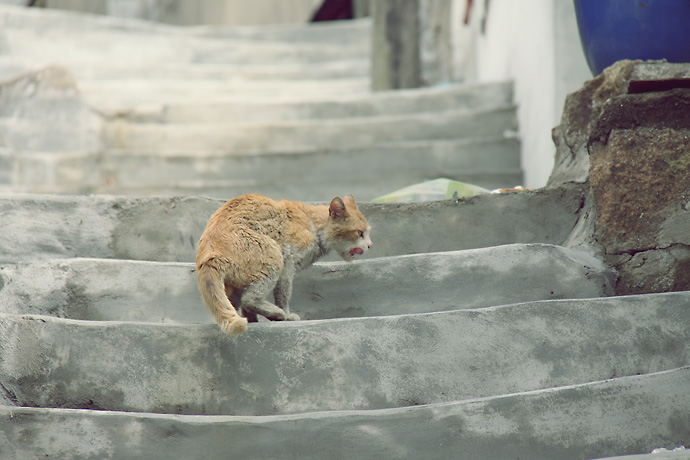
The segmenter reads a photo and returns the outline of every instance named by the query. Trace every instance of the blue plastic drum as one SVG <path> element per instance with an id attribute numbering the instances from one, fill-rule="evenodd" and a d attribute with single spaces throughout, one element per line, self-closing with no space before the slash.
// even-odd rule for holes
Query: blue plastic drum
<path id="1" fill-rule="evenodd" d="M 575 7 L 582 45 L 589 66 L 594 75 L 598 75 L 608 66 L 621 59 L 629 59 L 654 60 L 665 59 L 671 62 L 690 62 L 690 0 L 575 0 Z"/>

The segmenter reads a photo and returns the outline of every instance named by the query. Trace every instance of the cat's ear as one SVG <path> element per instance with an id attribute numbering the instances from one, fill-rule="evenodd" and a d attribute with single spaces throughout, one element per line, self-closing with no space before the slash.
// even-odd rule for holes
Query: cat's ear
<path id="1" fill-rule="evenodd" d="M 358 210 L 358 208 L 354 198 L 351 194 L 348 194 L 343 200 L 348 209 L 354 210 Z"/>
<path id="2" fill-rule="evenodd" d="M 329 214 L 331 218 L 336 219 L 342 219 L 350 217 L 350 214 L 345 205 L 342 199 L 338 197 L 332 198 L 329 208 Z"/>

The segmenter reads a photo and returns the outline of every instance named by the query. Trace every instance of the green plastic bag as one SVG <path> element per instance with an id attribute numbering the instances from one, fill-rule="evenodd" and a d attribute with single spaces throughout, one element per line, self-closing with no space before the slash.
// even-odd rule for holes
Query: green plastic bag
<path id="1" fill-rule="evenodd" d="M 480 194 L 491 193 L 486 189 L 478 186 L 444 178 L 440 178 L 409 186 L 377 198 L 372 200 L 372 202 L 385 203 L 407 203 L 449 199 L 472 196 Z"/>

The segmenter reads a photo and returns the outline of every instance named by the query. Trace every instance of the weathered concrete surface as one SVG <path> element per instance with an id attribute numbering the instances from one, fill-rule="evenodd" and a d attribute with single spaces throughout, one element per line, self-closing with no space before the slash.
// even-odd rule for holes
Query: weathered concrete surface
<path id="1" fill-rule="evenodd" d="M 368 93 L 369 49 L 367 37 L 368 20 L 348 26 L 288 27 L 267 28 L 264 36 L 255 28 L 228 31 L 209 27 L 183 28 L 148 24 L 144 22 L 101 17 L 83 16 L 46 10 L 0 5 L 0 29 L 2 33 L 3 61 L 0 65 L 0 79 L 10 78 L 55 63 L 68 67 L 75 76 L 86 102 L 104 112 L 129 111 L 134 106 L 153 104 L 159 107 L 178 101 L 207 102 L 260 99 L 273 102 L 279 97 L 288 100 L 318 99 L 336 94 Z"/>
<path id="2" fill-rule="evenodd" d="M 68 68 L 56 64 L 26 74 L 9 81 L 0 82 L 0 146 L 12 150 L 71 152 L 95 151 L 100 148 L 103 120 L 87 106 L 77 86 L 77 82 Z"/>
<path id="3" fill-rule="evenodd" d="M 69 196 L 0 194 L 0 261 L 42 260 L 53 258 L 81 257 L 190 262 L 194 260 L 197 242 L 209 218 L 224 201 L 197 197 L 181 198 L 131 198 L 107 196 Z M 466 199 L 414 204 L 379 204 L 361 203 L 360 208 L 372 226 L 373 249 L 365 257 L 373 257 L 466 249 L 517 243 L 536 243 L 561 244 L 567 239 L 577 220 L 584 198 L 582 187 L 575 185 L 560 188 L 504 194 L 478 196 Z M 326 195 L 324 202 L 333 198 Z"/>
<path id="4" fill-rule="evenodd" d="M 304 43 L 337 45 L 343 42 L 356 44 L 367 51 L 369 45 L 370 19 L 339 21 L 332 24 L 314 23 L 305 28 L 303 24 L 284 24 L 253 26 L 240 26 L 202 25 L 187 27 L 181 27 L 153 22 L 111 16 L 89 15 L 61 10 L 24 8 L 2 4 L 2 25 L 6 28 L 26 28 L 36 30 L 52 29 L 67 32 L 77 30 L 84 32 L 111 30 L 117 32 L 133 32 L 157 34 L 177 34 L 181 36 L 202 37 L 270 42 Z"/>
<path id="5" fill-rule="evenodd" d="M 304 319 L 318 319 L 419 313 L 483 307 L 539 300 L 612 296 L 615 277 L 598 259 L 579 251 L 548 245 L 509 245 L 472 250 L 380 258 L 352 262 L 322 262 L 297 275 L 290 308 Z M 68 259 L 38 263 L 0 263 L 0 311 L 4 313 L 48 315 L 81 320 L 212 323 L 213 318 L 201 301 L 196 282 L 194 265 L 190 263 L 162 263 L 97 259 Z"/>
<path id="6" fill-rule="evenodd" d="M 128 64 L 132 67 L 144 67 L 152 62 L 175 63 L 211 63 L 218 62 L 251 65 L 255 63 L 311 63 L 353 58 L 366 59 L 369 53 L 368 43 L 362 38 L 350 41 L 343 40 L 368 27 L 366 23 L 354 24 L 354 29 L 342 26 L 331 29 L 331 43 L 308 40 L 270 40 L 241 36 L 241 29 L 233 38 L 230 32 L 226 34 L 212 34 L 212 27 L 174 27 L 116 18 L 71 15 L 52 11 L 39 11 L 2 5 L 0 23 L 8 39 L 8 48 L 14 55 L 30 57 L 36 60 L 55 58 L 54 51 L 61 50 L 60 61 L 77 68 L 82 64 L 90 62 Z M 322 26 L 314 30 L 322 36 L 328 33 L 328 26 Z M 38 38 L 45 45 L 40 47 L 31 46 Z M 91 40 L 79 42 L 86 32 Z M 340 39 L 339 43 L 333 43 L 333 39 Z M 291 29 L 296 32 L 297 26 Z"/>
<path id="7" fill-rule="evenodd" d="M 597 459 L 600 460 L 686 460 L 690 459 L 690 450 L 673 450 L 684 446 L 676 446 L 678 447 L 664 448 L 655 448 L 652 452 L 644 454 L 631 455 L 612 457 L 608 457 L 604 459 Z M 665 451 L 661 449 L 667 449 Z"/>
<path id="8" fill-rule="evenodd" d="M 509 106 L 491 110 L 475 111 L 459 110 L 436 113 L 420 113 L 395 116 L 368 117 L 327 120 L 314 120 L 268 124 L 255 124 L 237 125 L 220 122 L 195 125 L 183 124 L 179 125 L 133 124 L 123 121 L 107 125 L 105 129 L 105 142 L 107 147 L 125 150 L 135 153 L 140 151 L 153 152 L 173 152 L 203 150 L 219 150 L 243 152 L 283 152 L 332 148 L 336 145 L 342 147 L 362 147 L 378 143 L 397 142 L 408 140 L 449 140 L 470 137 L 481 138 L 502 136 L 504 132 L 516 130 L 515 107 Z"/>
<path id="9" fill-rule="evenodd" d="M 3 352 L 0 362 L 0 375 L 5 403 L 26 406 L 84 408 L 167 413 L 261 415 L 329 410 L 374 409 L 451 401 L 568 385 L 615 377 L 660 371 L 690 364 L 690 317 L 687 313 L 688 292 L 631 297 L 539 302 L 484 309 L 386 317 L 253 324 L 243 335 L 230 338 L 213 325 L 202 326 L 78 321 L 42 316 L 2 316 L 0 336 Z"/>
<path id="10" fill-rule="evenodd" d="M 15 119 L 0 122 L 0 190 L 36 193 L 100 193 L 138 195 L 208 195 L 224 197 L 250 191 L 310 201 L 341 186 L 369 199 L 423 180 L 445 176 L 491 188 L 506 188 L 522 184 L 522 172 L 515 162 L 520 153 L 512 136 L 517 128 L 510 82 L 438 88 L 370 96 L 369 80 L 369 23 L 311 27 L 267 28 L 264 37 L 259 29 L 176 28 L 108 18 L 86 18 L 62 13 L 1 6 L 0 23 L 3 59 L 0 63 L 0 81 L 56 62 L 72 75 L 78 103 L 110 118 L 103 137 L 98 129 L 95 144 L 83 148 L 51 150 L 49 143 L 56 139 L 69 147 L 81 137 L 63 135 L 67 132 L 92 133 L 83 122 L 65 122 L 57 115 L 38 124 Z M 414 155 L 363 156 L 371 145 L 411 139 L 454 139 L 469 133 L 479 142 L 459 149 L 475 149 L 474 157 L 494 160 L 489 168 L 470 169 L 454 160 L 463 156 L 435 147 L 426 150 L 413 145 Z M 266 161 L 289 159 L 293 173 L 287 183 L 269 176 L 284 169 L 286 161 L 266 166 Z M 328 161 L 338 165 L 345 162 L 332 156 L 351 154 L 347 146 L 359 149 L 344 169 L 323 167 Z M 310 175 L 302 164 L 316 159 L 322 165 Z M 505 159 L 496 156 L 508 144 L 512 147 Z M 349 171 L 332 181 L 333 171 Z M 71 105 L 62 103 L 61 110 L 69 112 Z M 331 172 L 326 177 L 318 174 L 323 168 Z M 312 177 L 307 186 L 298 179 Z M 279 158 L 271 153 L 291 154 Z"/>
<path id="11" fill-rule="evenodd" d="M 519 457 L 537 460 L 579 460 L 605 456 L 649 451 L 662 445 L 672 447 L 689 444 L 690 400 L 687 396 L 690 370 L 686 367 L 656 374 L 622 378 L 569 387 L 449 403 L 375 411 L 340 411 L 288 416 L 251 417 L 205 416 L 184 416 L 36 408 L 0 408 L 0 452 L 9 460 L 49 456 L 68 459 L 102 458 L 107 459 L 145 458 L 152 459 L 186 458 L 191 459 L 219 458 L 230 454 L 241 458 L 284 459 L 338 459 L 371 458 L 401 459 L 418 458 L 446 460 L 450 458 L 512 460 Z"/>
<path id="12" fill-rule="evenodd" d="M 548 245 L 510 245 L 453 252 L 431 253 L 356 261 L 351 264 L 337 263 L 321 263 L 297 276 L 292 309 L 307 319 L 312 319 L 417 313 L 484 307 L 538 300 L 586 298 L 612 295 L 616 276 L 600 260 L 584 252 Z"/>
<path id="13" fill-rule="evenodd" d="M 501 136 L 496 138 L 446 141 L 411 141 L 354 148 L 335 146 L 323 149 L 273 153 L 252 153 L 230 152 L 226 150 L 164 153 L 154 152 L 135 153 L 110 150 L 97 158 L 101 177 L 98 185 L 88 191 L 145 195 L 155 191 L 160 195 L 201 195 L 221 198 L 252 192 L 274 196 L 288 196 L 292 199 L 307 201 L 323 194 L 334 196 L 347 189 L 353 190 L 360 201 L 367 201 L 395 190 L 426 180 L 443 177 L 480 185 L 490 190 L 511 187 L 522 183 L 519 141 Z"/>
<path id="14" fill-rule="evenodd" d="M 271 101 L 235 101 L 231 103 L 210 103 L 168 104 L 154 112 L 139 112 L 135 111 L 126 114 L 127 118 L 137 121 L 153 121 L 163 123 L 201 123 L 223 121 L 229 123 L 246 123 L 288 121 L 311 119 L 333 119 L 354 117 L 366 117 L 398 115 L 408 113 L 457 110 L 461 108 L 476 110 L 508 106 L 513 103 L 513 82 L 493 82 L 484 84 L 468 85 L 464 84 L 432 88 L 421 88 L 417 90 L 388 92 L 362 95 L 333 95 L 331 99 L 319 101 L 283 102 Z"/>
<path id="15" fill-rule="evenodd" d="M 182 78 L 164 80 L 130 79 L 124 81 L 116 80 L 80 80 L 80 86 L 87 101 L 104 113 L 126 112 L 137 106 L 149 107 L 153 106 L 158 107 L 169 102 L 183 103 L 192 102 L 203 102 L 210 103 L 219 101 L 218 94 L 225 94 L 220 101 L 231 102 L 236 100 L 243 101 L 247 99 L 269 101 L 281 100 L 286 101 L 309 100 L 318 100 L 331 97 L 332 94 L 366 93 L 368 89 L 367 80 L 361 76 L 347 79 L 293 79 L 265 80 L 239 79 L 235 81 L 221 81 L 203 80 L 190 84 L 190 81 Z"/>
<path id="16" fill-rule="evenodd" d="M 190 263 L 157 262 L 75 258 L 33 263 L 0 263 L 0 309 L 3 313 L 22 314 L 35 314 L 85 320 L 203 323 L 213 323 L 213 318 L 201 301 L 196 284 L 194 265 Z"/>
<path id="17" fill-rule="evenodd" d="M 91 193 L 102 187 L 106 180 L 99 171 L 102 156 L 97 151 L 76 153 L 17 151 L 0 147 L 0 193 L 69 193 L 76 194 Z"/>
<path id="18" fill-rule="evenodd" d="M 368 200 L 405 186 L 432 178 L 446 177 L 480 185 L 490 189 L 511 187 L 522 183 L 518 140 L 504 137 L 504 130 L 497 129 L 492 137 L 444 141 L 439 140 L 385 143 L 383 138 L 371 144 L 350 148 L 337 139 L 323 140 L 323 148 L 314 148 L 306 138 L 298 142 L 305 150 L 290 150 L 286 144 L 250 151 L 238 151 L 218 140 L 216 150 L 200 149 L 176 143 L 172 151 L 100 149 L 101 119 L 88 109 L 78 92 L 68 102 L 40 92 L 25 102 L 25 96 L 14 99 L 28 119 L 12 117 L 0 122 L 0 135 L 6 138 L 6 148 L 0 147 L 0 158 L 3 174 L 0 178 L 0 190 L 39 193 L 96 193 L 142 195 L 201 195 L 224 197 L 250 192 L 287 196 L 299 200 L 312 200 L 320 194 L 340 193 L 341 189 L 358 190 L 359 199 Z M 505 84 L 481 85 L 475 94 L 469 86 L 381 96 L 369 101 L 361 97 L 298 104 L 247 102 L 240 104 L 215 104 L 209 114 L 193 123 L 198 129 L 202 119 L 223 120 L 224 126 L 238 122 L 239 110 L 249 110 L 248 117 L 243 122 L 293 119 L 298 120 L 333 117 L 331 124 L 347 115 L 377 116 L 385 114 L 422 112 L 426 118 L 429 112 L 461 107 L 485 108 L 510 103 L 511 87 Z M 119 114 L 111 125 L 114 132 L 128 131 L 131 121 L 163 121 L 180 118 L 187 124 L 205 105 L 187 106 L 178 104 L 173 107 L 156 107 Z M 143 124 L 145 130 L 175 130 L 177 125 Z M 75 104 L 80 105 L 83 117 L 73 113 Z M 89 136 L 89 146 L 79 139 Z M 24 78 L 37 78 L 45 71 Z M 80 134 L 65 136 L 65 130 Z M 46 151 L 26 151 L 29 147 Z M 48 123 L 54 130 L 43 129 Z M 59 151 L 49 150 L 55 144 Z M 367 165 L 357 169 L 351 165 Z"/>
<path id="19" fill-rule="evenodd" d="M 598 122 L 589 142 L 591 162 L 591 187 L 597 215 L 595 233 L 598 241 L 606 249 L 606 260 L 619 270 L 621 276 L 616 289 L 619 294 L 632 294 L 690 289 L 690 185 L 690 154 L 687 149 L 690 136 L 690 89 L 675 89 L 670 91 L 623 95 L 612 99 L 603 106 Z"/>

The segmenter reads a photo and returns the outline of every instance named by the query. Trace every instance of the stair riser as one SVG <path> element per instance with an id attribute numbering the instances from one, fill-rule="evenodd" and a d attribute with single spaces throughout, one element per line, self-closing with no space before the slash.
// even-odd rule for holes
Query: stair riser
<path id="1" fill-rule="evenodd" d="M 466 251 L 376 259 L 348 264 L 340 262 L 320 263 L 296 276 L 290 308 L 304 319 L 338 318 L 432 312 L 464 308 L 474 308 L 537 300 L 597 297 L 612 294 L 613 276 L 595 259 L 577 252 L 551 246 L 524 246 L 516 245 Z M 197 287 L 193 264 L 180 264 L 83 259 L 39 264 L 0 264 L 0 304 L 4 313 L 28 313 L 86 320 L 203 323 L 213 323 L 212 315 L 203 306 Z"/>
<path id="2" fill-rule="evenodd" d="M 0 233 L 6 237 L 0 240 L 0 256 L 5 261 L 15 261 L 54 258 L 83 257 L 190 262 L 195 260 L 196 245 L 210 217 L 225 201 L 200 198 L 164 198 L 72 197 L 10 194 L 0 197 Z M 393 255 L 468 249 L 515 243 L 542 243 L 561 244 L 568 236 L 577 220 L 583 196 L 580 186 L 569 186 L 564 188 L 500 195 L 484 195 L 465 200 L 412 204 L 361 204 L 360 208 L 372 226 L 373 249 L 364 257 L 381 257 Z M 332 196 L 324 196 L 323 201 L 331 200 Z"/>
<path id="3" fill-rule="evenodd" d="M 187 79 L 192 86 L 195 82 L 216 81 L 229 81 L 236 80 L 239 74 L 245 79 L 260 80 L 318 80 L 360 78 L 366 78 L 369 74 L 370 61 L 365 55 L 350 59 L 334 57 L 318 66 L 307 66 L 292 62 L 285 62 L 269 65 L 258 63 L 251 65 L 233 64 L 197 64 L 193 67 L 188 63 L 180 63 L 168 62 L 156 68 L 142 66 L 123 66 L 118 63 L 104 62 L 102 66 L 94 67 L 93 62 L 74 62 L 70 67 L 79 81 L 87 81 L 91 84 L 96 84 L 100 81 L 110 82 L 115 74 L 124 79 L 141 80 L 145 79 L 158 80 L 172 80 Z"/>
<path id="4" fill-rule="evenodd" d="M 53 27 L 37 30 L 4 26 L 12 55 L 30 57 L 36 61 L 55 62 L 55 56 L 59 53 L 60 61 L 66 65 L 79 67 L 87 64 L 106 67 L 114 62 L 116 66 L 126 62 L 136 68 L 148 63 L 200 65 L 209 63 L 231 65 L 265 65 L 269 63 L 310 65 L 345 59 L 366 59 L 371 49 L 364 44 L 344 44 L 292 43 L 245 40 L 226 40 L 193 37 L 186 34 L 170 34 L 162 35 L 132 32 L 124 33 L 88 30 L 89 40 L 83 40 L 83 35 L 70 31 L 66 33 Z M 31 46 L 38 42 L 42 46 Z"/>
<path id="5" fill-rule="evenodd" d="M 0 155 L 0 161 L 7 162 L 6 178 L 0 178 L 0 184 L 6 184 L 8 190 L 38 193 L 52 192 L 67 193 L 94 193 L 144 195 L 201 195 L 223 198 L 251 192 L 302 200 L 309 200 L 319 196 L 334 196 L 349 190 L 364 202 L 408 185 L 443 176 L 491 189 L 511 187 L 523 183 L 519 160 L 519 143 L 509 139 L 492 142 L 473 143 L 414 143 L 353 150 L 336 150 L 290 154 L 229 156 L 220 154 L 176 155 L 124 154 L 113 152 L 105 154 L 73 154 L 41 153 L 16 155 L 10 154 Z M 480 148 L 483 155 L 475 155 Z M 356 168 L 351 165 L 366 165 Z"/>
<path id="6" fill-rule="evenodd" d="M 650 452 L 661 445 L 670 446 L 689 445 L 690 441 L 686 427 L 690 424 L 690 400 L 687 396 L 690 370 L 686 368 L 668 372 L 532 393 L 447 404 L 370 412 L 342 412 L 276 417 L 202 417 L 20 408 L 0 408 L 0 431 L 5 442 L 0 447 L 7 460 L 44 457 L 47 453 L 56 458 L 146 458 L 151 460 L 177 458 L 193 459 L 224 458 L 231 452 L 233 457 L 296 460 L 332 458 L 337 459 L 369 458 L 446 460 L 459 457 L 470 460 L 527 458 L 537 460 L 579 460 L 627 453 Z"/>
<path id="7" fill-rule="evenodd" d="M 249 125 L 242 127 L 227 125 L 133 125 L 125 122 L 111 123 L 105 129 L 106 147 L 131 151 L 172 152 L 201 150 L 278 152 L 301 151 L 316 149 L 354 148 L 389 142 L 399 142 L 409 140 L 453 140 L 467 138 L 483 138 L 502 137 L 505 132 L 516 130 L 515 108 L 507 109 L 469 114 L 448 112 L 443 114 L 428 115 L 428 114 L 386 119 L 373 118 L 352 119 L 345 122 L 331 121 L 277 125 Z"/>
<path id="8" fill-rule="evenodd" d="M 371 26 L 370 20 L 366 18 L 357 20 L 310 24 L 306 27 L 302 24 L 285 24 L 236 27 L 232 26 L 206 25 L 178 27 L 155 22 L 134 20 L 112 16 L 90 15 L 63 10 L 51 9 L 36 10 L 2 5 L 2 26 L 7 29 L 24 29 L 30 33 L 40 30 L 60 31 L 70 37 L 75 30 L 90 34 L 102 34 L 107 31 L 120 37 L 130 37 L 136 34 L 146 34 L 152 38 L 169 39 L 174 36 L 183 39 L 201 38 L 244 41 L 248 44 L 254 42 L 282 42 L 289 44 L 310 43 L 314 45 L 325 44 L 340 46 L 344 43 L 365 47 L 368 45 Z"/>
<path id="9" fill-rule="evenodd" d="M 137 187 L 120 187 L 117 183 L 85 189 L 76 190 L 72 188 L 62 189 L 64 193 L 91 193 L 122 194 L 136 196 L 203 196 L 222 199 L 247 193 L 256 193 L 273 197 L 285 197 L 300 201 L 313 201 L 313 197 L 330 197 L 342 195 L 344 191 L 352 190 L 359 199 L 367 201 L 412 184 L 440 177 L 440 174 L 423 176 L 417 175 L 397 175 L 393 177 L 379 177 L 382 183 L 375 183 L 353 179 L 345 179 L 329 181 L 297 182 L 297 178 L 281 183 L 254 182 L 245 180 L 229 181 L 181 181 L 168 186 L 154 187 L 141 186 Z M 481 186 L 491 190 L 499 188 L 511 187 L 522 183 L 523 176 L 521 171 L 486 174 L 475 174 L 443 175 L 448 178 Z"/>
<path id="10" fill-rule="evenodd" d="M 393 93 L 381 93 L 358 98 L 351 97 L 345 100 L 320 101 L 292 103 L 244 103 L 240 102 L 225 104 L 216 103 L 204 105 L 197 104 L 168 106 L 155 118 L 139 118 L 143 121 L 154 121 L 168 123 L 215 123 L 220 121 L 228 123 L 263 123 L 313 119 L 318 120 L 340 118 L 388 116 L 398 116 L 402 114 L 467 109 L 478 110 L 509 106 L 513 102 L 512 83 L 494 83 L 490 84 L 454 87 L 450 89 L 432 89 L 408 91 L 397 91 Z M 133 119 L 137 120 L 135 112 Z"/>
<path id="11" fill-rule="evenodd" d="M 690 318 L 687 314 L 688 293 L 632 298 L 531 303 L 485 310 L 469 310 L 420 315 L 290 323 L 258 323 L 240 337 L 228 337 L 214 326 L 160 326 L 137 323 L 99 323 L 64 320 L 47 317 L 3 317 L 0 340 L 5 346 L 0 367 L 0 382 L 17 405 L 194 414 L 266 415 L 328 410 L 374 409 L 453 401 L 581 383 L 614 377 L 661 371 L 690 363 Z"/>
<path id="12" fill-rule="evenodd" d="M 486 174 L 520 170 L 519 143 L 514 140 L 501 139 L 487 142 L 413 143 L 376 146 L 360 149 L 334 149 L 268 155 L 256 154 L 238 155 L 232 152 L 203 155 L 186 154 L 168 155 L 107 153 L 100 161 L 103 176 L 111 178 L 120 187 L 162 187 L 181 182 L 186 182 L 243 181 L 251 180 L 260 183 L 307 182 L 385 182 L 385 178 L 398 175 L 410 177 L 451 177 L 464 174 L 470 176 L 474 173 Z M 476 154 L 478 150 L 482 151 L 481 155 Z"/>

